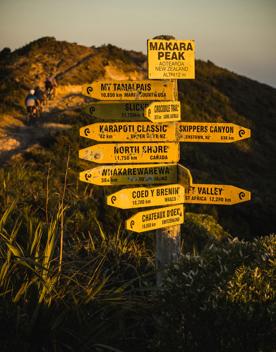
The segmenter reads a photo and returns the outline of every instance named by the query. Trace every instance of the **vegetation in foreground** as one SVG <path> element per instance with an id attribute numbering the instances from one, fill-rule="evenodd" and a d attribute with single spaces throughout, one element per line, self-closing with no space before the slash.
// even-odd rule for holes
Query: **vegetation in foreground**
<path id="1" fill-rule="evenodd" d="M 186 224 L 182 227 L 183 255 L 181 262 L 169 269 L 163 290 L 158 290 L 155 285 L 154 258 L 154 234 L 144 236 L 126 233 L 123 229 L 121 215 L 103 205 L 103 190 L 78 182 L 76 174 L 78 170 L 73 144 L 68 150 L 68 134 L 61 133 L 48 148 L 36 147 L 0 171 L 0 200 L 2 207 L 0 222 L 0 313 L 1 325 L 5 326 L 0 335 L 2 350 L 7 351 L 163 351 L 180 350 L 193 351 L 234 351 L 273 351 L 273 340 L 275 313 L 275 235 L 268 236 L 249 242 L 239 240 L 223 230 L 210 215 L 188 213 Z M 62 151 L 50 163 L 46 162 L 57 147 Z"/>

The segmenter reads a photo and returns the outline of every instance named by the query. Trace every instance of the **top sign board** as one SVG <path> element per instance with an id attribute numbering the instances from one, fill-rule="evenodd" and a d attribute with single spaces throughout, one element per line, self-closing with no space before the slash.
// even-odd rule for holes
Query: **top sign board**
<path id="1" fill-rule="evenodd" d="M 140 101 L 162 101 L 175 100 L 177 96 L 177 86 L 174 81 L 166 80 L 153 81 L 149 80 L 135 81 L 117 81 L 95 81 L 91 84 L 85 86 L 83 90 L 83 94 L 95 99 L 107 101 L 133 100 Z"/>
<path id="2" fill-rule="evenodd" d="M 148 65 L 148 79 L 195 79 L 195 44 L 194 40 L 173 40 L 153 39 L 147 41 Z"/>

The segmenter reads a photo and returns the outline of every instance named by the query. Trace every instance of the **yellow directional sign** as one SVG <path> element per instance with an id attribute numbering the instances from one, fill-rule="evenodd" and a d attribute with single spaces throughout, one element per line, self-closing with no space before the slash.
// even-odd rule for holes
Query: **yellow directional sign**
<path id="1" fill-rule="evenodd" d="M 207 204 L 226 205 L 230 205 L 247 201 L 251 200 L 251 193 L 248 191 L 234 186 L 228 185 L 206 184 L 192 184 L 190 188 L 186 189 L 185 196 L 185 203 Z"/>
<path id="2" fill-rule="evenodd" d="M 109 102 L 103 101 L 101 102 L 96 102 L 88 106 L 84 110 L 85 114 L 96 118 L 110 121 L 111 120 L 125 120 L 132 119 L 145 120 L 144 113 L 144 109 L 149 105 L 150 101 L 139 101 Z"/>
<path id="3" fill-rule="evenodd" d="M 107 166 L 101 166 L 88 170 L 84 171 L 80 173 L 80 180 L 86 182 L 98 185 L 104 185 L 102 186 L 113 185 L 117 185 L 148 184 L 148 185 L 155 184 L 169 184 L 177 182 L 177 164 L 144 164 L 140 165 L 129 165 Z"/>
<path id="4" fill-rule="evenodd" d="M 178 162 L 180 158 L 179 143 L 109 143 L 107 144 L 98 144 L 79 150 L 79 156 L 80 158 L 98 163 L 118 163 L 122 164 L 127 163 L 153 163 L 151 162 L 162 163 L 167 162 L 171 163 Z"/>
<path id="5" fill-rule="evenodd" d="M 176 225 L 182 224 L 184 221 L 184 209 L 183 205 L 176 205 L 174 206 L 166 207 L 140 212 L 137 213 L 126 221 L 126 229 L 136 232 L 143 232 L 171 226 Z"/>
<path id="6" fill-rule="evenodd" d="M 149 119 L 151 121 L 156 123 L 161 122 L 169 122 L 180 121 L 181 119 L 181 107 L 180 102 L 176 101 L 170 101 L 168 102 L 154 102 L 149 105 L 145 110 L 145 117 Z"/>
<path id="7" fill-rule="evenodd" d="M 194 40 L 173 40 L 153 39 L 147 41 L 148 65 L 148 77 L 151 79 L 195 79 L 195 45 Z"/>
<path id="8" fill-rule="evenodd" d="M 90 85 L 84 86 L 83 94 L 95 99 L 102 100 L 144 100 L 148 101 L 152 100 L 163 101 L 174 100 L 177 90 L 177 86 L 175 81 L 168 81 L 160 80 L 158 81 L 145 80 L 141 81 L 95 81 Z"/>
<path id="9" fill-rule="evenodd" d="M 214 123 L 192 122 L 178 122 L 176 128 L 176 140 L 180 142 L 186 142 L 223 143 L 229 143 L 237 141 L 248 138 L 250 138 L 251 134 L 250 129 L 248 129 L 232 123 Z"/>
<path id="10" fill-rule="evenodd" d="M 143 142 L 160 142 L 164 141 L 169 142 L 175 141 L 176 129 L 175 124 L 164 123 L 156 124 L 151 123 L 147 122 L 115 122 L 113 123 L 96 123 L 80 128 L 80 136 L 92 139 L 97 141 L 116 142 L 132 141 Z"/>
<path id="11" fill-rule="evenodd" d="M 112 194 L 107 197 L 107 204 L 111 206 L 123 209 L 158 206 L 174 204 L 184 203 L 184 187 L 180 185 L 176 184 L 161 186 L 148 188 L 144 187 L 134 188 L 126 188 Z"/>
<path id="12" fill-rule="evenodd" d="M 123 141 L 131 141 L 144 142 L 148 141 L 187 142 L 228 143 L 237 141 L 251 137 L 251 130 L 231 123 L 218 123 L 188 122 L 164 123 L 160 123 L 156 124 L 144 122 L 116 122 L 114 123 L 96 123 L 80 128 L 80 134 L 81 136 L 99 141 L 112 141 L 116 142 Z"/>

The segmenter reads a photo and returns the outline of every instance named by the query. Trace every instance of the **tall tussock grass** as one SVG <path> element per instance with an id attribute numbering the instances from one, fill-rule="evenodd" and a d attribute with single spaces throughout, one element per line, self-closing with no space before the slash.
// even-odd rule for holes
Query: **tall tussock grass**
<path id="1" fill-rule="evenodd" d="M 124 340 L 128 330 L 125 326 L 134 324 L 138 328 L 140 323 L 136 321 L 137 309 L 141 312 L 147 307 L 146 288 L 154 282 L 154 268 L 151 250 L 147 248 L 144 242 L 125 232 L 120 221 L 115 232 L 107 231 L 91 204 L 91 191 L 86 185 L 80 186 L 73 179 L 69 163 L 71 158 L 67 157 L 66 172 L 57 180 L 52 177 L 54 165 L 48 165 L 43 178 L 40 171 L 31 174 L 27 166 L 16 169 L 1 170 L 0 180 L 4 186 L 0 191 L 1 204 L 0 213 L 0 324 L 8 327 L 9 333 L 0 332 L 1 347 L 3 351 L 73 351 L 77 349 L 84 351 L 110 351 L 113 340 Z"/>

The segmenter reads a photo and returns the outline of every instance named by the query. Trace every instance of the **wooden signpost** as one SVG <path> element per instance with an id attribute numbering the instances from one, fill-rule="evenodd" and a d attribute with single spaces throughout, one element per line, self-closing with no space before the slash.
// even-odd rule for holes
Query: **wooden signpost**
<path id="1" fill-rule="evenodd" d="M 181 109 L 177 89 L 177 79 L 195 79 L 195 44 L 193 40 L 177 40 L 161 36 L 148 41 L 148 76 L 151 80 L 135 81 L 96 81 L 84 87 L 83 94 L 102 101 L 93 103 L 85 108 L 85 114 L 93 118 L 97 118 L 108 121 L 91 124 L 80 129 L 81 136 L 101 143 L 79 150 L 79 157 L 96 163 L 115 164 L 98 166 L 80 173 L 80 181 L 102 186 L 121 185 L 145 185 L 145 187 L 125 188 L 107 196 L 107 205 L 123 209 L 160 207 L 139 212 L 130 217 L 126 222 L 126 228 L 131 231 L 140 233 L 156 230 L 156 251 L 157 285 L 162 285 L 164 269 L 171 263 L 178 261 L 180 254 L 180 226 L 184 221 L 184 203 L 224 205 L 237 204 L 251 199 L 251 192 L 229 185 L 205 184 L 193 183 L 191 172 L 178 162 L 180 157 L 179 152 L 179 142 L 229 143 L 238 141 L 251 137 L 250 129 L 230 123 L 185 122 L 181 121 Z"/>

